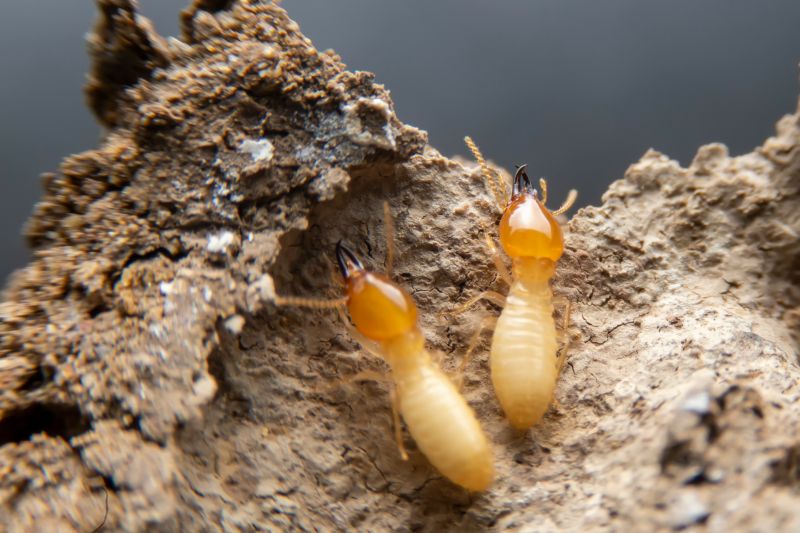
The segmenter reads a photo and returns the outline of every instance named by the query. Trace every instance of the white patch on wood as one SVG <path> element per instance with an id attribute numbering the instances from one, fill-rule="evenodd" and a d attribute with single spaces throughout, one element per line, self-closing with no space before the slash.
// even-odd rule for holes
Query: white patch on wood
<path id="1" fill-rule="evenodd" d="M 240 151 L 250 154 L 254 161 L 271 161 L 274 153 L 274 148 L 271 142 L 267 139 L 260 139 L 256 140 L 246 139 L 240 145 Z"/>

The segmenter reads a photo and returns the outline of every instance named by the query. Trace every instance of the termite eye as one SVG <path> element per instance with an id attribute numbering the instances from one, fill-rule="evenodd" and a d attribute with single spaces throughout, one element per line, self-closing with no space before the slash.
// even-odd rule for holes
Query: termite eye
<path id="1" fill-rule="evenodd" d="M 368 272 L 361 270 L 347 278 L 348 310 L 357 330 L 369 338 L 375 340 L 386 340 L 407 332 L 416 325 L 417 317 L 417 308 L 408 293 L 384 275 Z"/>
<path id="2" fill-rule="evenodd" d="M 530 193 L 526 190 L 529 180 L 520 180 L 523 187 L 520 193 L 516 195 L 505 209 L 500 225 L 500 241 L 506 253 L 513 258 L 539 258 L 557 261 L 563 253 L 563 236 L 560 226 L 553 216 L 541 203 L 534 193 Z"/>

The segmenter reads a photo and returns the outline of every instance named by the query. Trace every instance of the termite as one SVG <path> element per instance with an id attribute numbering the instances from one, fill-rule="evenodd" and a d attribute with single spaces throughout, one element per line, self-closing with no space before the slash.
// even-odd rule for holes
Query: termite
<path id="1" fill-rule="evenodd" d="M 337 300 L 319 300 L 274 295 L 274 301 L 279 305 L 296 305 L 319 308 L 346 307 L 355 328 L 350 334 L 368 351 L 381 357 L 390 367 L 390 377 L 393 382 L 392 407 L 398 448 L 404 460 L 408 458 L 402 443 L 399 422 L 400 415 L 421 452 L 440 473 L 453 482 L 471 491 L 482 491 L 488 488 L 494 477 L 493 453 L 486 437 L 474 413 L 451 380 L 433 360 L 425 345 L 423 335 L 417 323 L 418 310 L 410 295 L 390 278 L 393 250 L 389 209 L 386 203 L 384 209 L 387 232 L 387 274 L 368 271 L 352 251 L 339 241 L 336 247 L 336 259 L 345 283 L 345 297 Z M 358 374 L 355 379 L 376 379 L 369 372 Z"/>
<path id="2" fill-rule="evenodd" d="M 499 304 L 503 309 L 496 321 L 490 352 L 490 367 L 492 383 L 500 404 L 511 425 L 520 430 L 528 429 L 542 418 L 553 399 L 556 381 L 564 361 L 567 344 L 557 358 L 558 344 L 554 318 L 553 294 L 550 284 L 556 265 L 564 250 L 563 234 L 556 217 L 570 209 L 578 194 L 572 189 L 562 207 L 552 212 L 545 207 L 547 199 L 547 183 L 540 178 L 541 200 L 526 172 L 526 164 L 517 168 L 510 198 L 470 137 L 465 137 L 466 143 L 480 165 L 484 178 L 488 179 L 498 204 L 503 213 L 499 226 L 499 242 L 512 263 L 510 274 L 488 233 L 485 238 L 501 278 L 510 286 L 507 296 L 491 291 L 485 291 L 461 306 L 461 311 L 484 298 Z M 463 362 L 465 366 L 482 330 L 489 325 L 485 320 L 474 336 Z M 565 328 L 569 313 L 568 305 L 565 314 Z"/>

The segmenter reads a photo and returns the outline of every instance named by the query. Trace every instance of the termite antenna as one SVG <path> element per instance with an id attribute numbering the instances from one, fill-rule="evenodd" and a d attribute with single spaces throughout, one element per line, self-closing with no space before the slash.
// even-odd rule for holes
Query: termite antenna
<path id="1" fill-rule="evenodd" d="M 512 197 L 516 197 L 524 192 L 533 193 L 535 194 L 535 190 L 526 171 L 528 164 L 524 164 L 519 166 L 514 177 L 512 193 Z"/>
<path id="2" fill-rule="evenodd" d="M 570 190 L 566 199 L 562 205 L 559 209 L 553 212 L 553 215 L 558 215 L 562 214 L 572 207 L 576 200 L 578 195 L 577 191 L 574 189 Z"/>
<path id="3" fill-rule="evenodd" d="M 347 304 L 348 298 L 321 299 L 298 296 L 278 295 L 275 290 L 274 281 L 269 274 L 265 274 L 263 284 L 261 288 L 262 298 L 273 303 L 278 306 L 282 306 L 303 307 L 317 309 L 337 309 Z"/>
<path id="4" fill-rule="evenodd" d="M 539 182 L 540 188 L 542 192 L 542 197 L 541 201 L 542 205 L 546 205 L 548 196 L 547 182 L 544 178 L 540 178 Z"/>
<path id="5" fill-rule="evenodd" d="M 501 183 L 496 174 L 490 169 L 478 147 L 470 137 L 466 136 L 464 140 L 470 150 L 478 163 L 484 177 L 489 183 L 498 206 L 501 210 L 504 209 L 508 201 L 506 188 Z"/>
<path id="6" fill-rule="evenodd" d="M 343 277 L 346 279 L 350 277 L 353 272 L 365 270 L 363 266 L 359 260 L 352 251 L 343 244 L 341 240 L 337 242 L 336 249 L 336 254 L 339 267 Z"/>

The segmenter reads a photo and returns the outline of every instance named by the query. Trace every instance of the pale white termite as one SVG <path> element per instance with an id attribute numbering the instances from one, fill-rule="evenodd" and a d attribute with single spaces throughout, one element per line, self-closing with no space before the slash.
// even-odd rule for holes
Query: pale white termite
<path id="1" fill-rule="evenodd" d="M 511 274 L 487 234 L 487 241 L 500 275 L 510 285 L 507 297 L 492 291 L 482 293 L 465 304 L 462 309 L 481 299 L 490 299 L 504 308 L 496 322 L 490 353 L 491 378 L 496 395 L 511 425 L 518 429 L 526 430 L 542 418 L 553 398 L 557 378 L 564 359 L 557 357 L 558 345 L 554 317 L 553 296 L 550 284 L 557 262 L 564 250 L 562 230 L 555 217 L 567 210 L 575 202 L 576 192 L 571 190 L 564 204 L 552 213 L 545 206 L 547 195 L 546 181 L 540 180 L 542 195 L 541 201 L 527 174 L 525 164 L 517 169 L 510 199 L 488 166 L 474 142 L 467 136 L 466 142 L 478 161 L 485 177 L 489 179 L 495 196 L 503 211 L 499 227 L 499 240 L 503 249 L 512 260 Z M 470 344 L 469 354 L 477 342 L 480 329 Z M 570 313 L 567 307 L 565 318 Z"/>
<path id="2" fill-rule="evenodd" d="M 304 305 L 314 307 L 331 307 L 344 304 L 347 308 L 356 330 L 350 333 L 369 351 L 381 356 L 391 368 L 391 377 L 395 387 L 392 405 L 396 423 L 398 412 L 405 422 L 418 447 L 436 469 L 453 482 L 471 491 L 482 491 L 488 488 L 494 477 L 493 453 L 486 437 L 474 413 L 453 383 L 432 359 L 424 344 L 424 337 L 417 323 L 417 308 L 409 294 L 386 275 L 368 271 L 348 248 L 339 243 L 336 249 L 337 261 L 346 285 L 346 296 L 340 300 L 324 301 L 275 296 L 276 303 L 283 305 Z M 397 423 L 395 431 L 401 455 L 406 458 Z M 388 206 L 384 206 L 388 221 Z"/>

